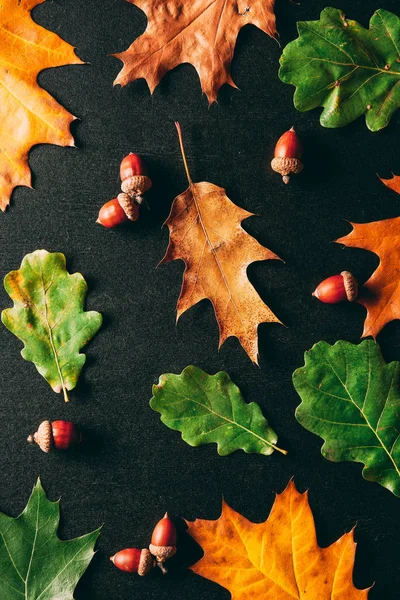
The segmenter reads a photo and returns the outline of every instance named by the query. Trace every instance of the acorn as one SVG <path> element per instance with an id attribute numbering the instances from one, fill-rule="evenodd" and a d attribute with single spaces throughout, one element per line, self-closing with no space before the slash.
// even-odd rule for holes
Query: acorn
<path id="1" fill-rule="evenodd" d="M 116 567 L 123 571 L 131 573 L 136 573 L 140 576 L 146 576 L 154 566 L 154 561 L 149 550 L 147 549 L 131 548 L 127 548 L 120 551 L 110 558 L 110 559 Z"/>
<path id="2" fill-rule="evenodd" d="M 28 443 L 33 444 L 37 444 L 43 452 L 50 453 L 53 449 L 62 450 L 66 450 L 82 442 L 82 436 L 76 427 L 72 422 L 61 420 L 51 422 L 45 419 L 40 425 L 37 432 L 27 438 Z"/>
<path id="3" fill-rule="evenodd" d="M 303 153 L 303 145 L 293 126 L 291 129 L 283 134 L 279 139 L 275 147 L 274 157 L 271 163 L 272 169 L 282 175 L 282 179 L 285 184 L 289 183 L 290 175 L 300 173 L 303 169 L 303 164 L 301 160 Z"/>
<path id="4" fill-rule="evenodd" d="M 312 295 L 314 296 L 324 303 L 335 304 L 346 300 L 352 302 L 357 298 L 358 292 L 358 283 L 356 278 L 348 271 L 344 271 L 339 275 L 334 275 L 326 279 L 319 284 Z"/>
<path id="5" fill-rule="evenodd" d="M 113 228 L 127 221 L 137 221 L 139 217 L 139 207 L 143 200 L 143 194 L 152 187 L 152 180 L 147 176 L 147 170 L 142 159 L 138 154 L 132 153 L 124 157 L 120 164 L 121 192 L 117 197 L 105 203 L 101 208 L 96 222 L 101 224 L 107 228 Z"/>
<path id="6" fill-rule="evenodd" d="M 173 556 L 176 552 L 176 543 L 177 535 L 176 528 L 172 520 L 169 517 L 167 512 L 165 515 L 156 525 L 153 531 L 150 546 L 149 544 L 149 549 L 152 555 L 156 558 L 157 564 L 163 573 L 166 574 L 167 570 L 164 566 L 164 562 Z"/>

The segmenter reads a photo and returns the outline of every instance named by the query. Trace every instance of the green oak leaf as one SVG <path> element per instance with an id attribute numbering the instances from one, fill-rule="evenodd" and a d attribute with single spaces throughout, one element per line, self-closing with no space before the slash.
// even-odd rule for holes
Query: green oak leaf
<path id="1" fill-rule="evenodd" d="M 57 537 L 60 514 L 59 502 L 52 502 L 48 500 L 39 479 L 22 514 L 15 519 L 0 512 L 0 599 L 5 600 L 73 600 L 73 592 L 79 580 L 87 568 L 94 554 L 94 547 L 101 529 L 72 540 L 62 541 Z"/>
<path id="2" fill-rule="evenodd" d="M 102 315 L 97 312 L 84 310 L 84 303 L 87 292 L 87 285 L 81 273 L 69 274 L 66 269 L 65 255 L 58 253 L 50 253 L 45 250 L 38 250 L 25 256 L 19 269 L 7 274 L 4 281 L 5 289 L 14 302 L 14 307 L 2 311 L 2 323 L 25 344 L 21 354 L 24 359 L 34 363 L 39 372 L 57 393 L 63 391 L 65 400 L 68 401 L 67 391 L 74 388 L 86 359 L 85 355 L 80 353 L 80 349 L 91 340 L 102 324 Z"/>
<path id="3" fill-rule="evenodd" d="M 400 362 L 385 363 L 378 344 L 371 340 L 366 340 L 358 345 L 343 341 L 339 341 L 332 346 L 322 341 L 314 345 L 312 349 L 305 353 L 305 366 L 294 371 L 293 380 L 294 386 L 302 400 L 296 411 L 296 418 L 302 426 L 325 440 L 321 452 L 324 457 L 334 462 L 349 461 L 359 462 L 365 465 L 362 472 L 364 479 L 381 484 L 396 495 L 400 497 L 400 395 L 399 386 Z"/>
<path id="4" fill-rule="evenodd" d="M 257 453 L 269 456 L 275 449 L 286 455 L 286 451 L 276 447 L 277 436 L 263 415 L 259 406 L 254 402 L 249 404 L 245 402 L 239 389 L 232 381 L 226 372 L 220 372 L 214 375 L 209 375 L 195 366 L 187 366 L 180 375 L 172 374 L 161 375 L 158 385 L 153 385 L 153 397 L 150 402 L 151 408 L 161 414 L 161 421 L 168 427 L 182 432 L 182 439 L 190 445 L 195 446 L 216 442 L 219 455 L 224 456 L 241 449 L 248 453 Z"/>
<path id="5" fill-rule="evenodd" d="M 322 11 L 320 21 L 298 22 L 299 38 L 288 44 L 281 55 L 279 76 L 283 82 L 295 85 L 294 104 L 299 111 L 306 111 L 320 106 L 325 107 L 319 120 L 323 126 L 331 128 L 344 126 L 365 113 L 368 128 L 372 131 L 377 131 L 388 125 L 391 117 L 400 105 L 400 19 L 393 13 L 380 9 L 375 12 L 370 21 L 370 28 L 366 29 L 356 22 L 346 18 L 343 12 L 334 8 L 327 8 Z"/>

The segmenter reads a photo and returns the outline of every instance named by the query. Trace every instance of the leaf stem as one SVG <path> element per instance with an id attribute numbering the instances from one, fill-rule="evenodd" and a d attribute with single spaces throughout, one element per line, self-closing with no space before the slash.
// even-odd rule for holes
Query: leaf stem
<path id="1" fill-rule="evenodd" d="M 188 181 L 190 186 L 191 186 L 193 182 L 192 181 L 189 170 L 186 156 L 183 141 L 181 128 L 179 122 L 175 122 L 176 129 L 177 129 L 180 146 L 182 156 Z"/>
<path id="2" fill-rule="evenodd" d="M 288 453 L 288 451 L 280 448 L 273 444 L 270 444 L 271 447 L 275 450 L 283 454 L 283 455 L 287 455 Z"/>

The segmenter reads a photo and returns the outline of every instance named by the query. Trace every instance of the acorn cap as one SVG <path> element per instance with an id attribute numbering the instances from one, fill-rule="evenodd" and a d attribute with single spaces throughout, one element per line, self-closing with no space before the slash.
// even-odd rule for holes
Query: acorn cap
<path id="1" fill-rule="evenodd" d="M 136 221 L 138 218 L 138 208 L 135 201 L 137 197 L 130 196 L 129 194 L 122 192 L 117 197 L 118 202 L 124 211 L 127 217 L 131 221 Z"/>
<path id="2" fill-rule="evenodd" d="M 356 278 L 348 271 L 342 271 L 341 274 L 343 281 L 348 302 L 353 302 L 357 298 L 358 294 L 358 282 Z"/>
<path id="3" fill-rule="evenodd" d="M 296 174 L 300 173 L 303 169 L 303 164 L 300 159 L 296 158 L 284 157 L 275 157 L 271 162 L 271 166 L 274 171 L 279 173 L 282 175 L 284 183 L 289 183 L 289 174 Z"/>
<path id="4" fill-rule="evenodd" d="M 134 197 L 139 196 L 151 188 L 152 182 L 150 178 L 144 175 L 136 175 L 126 179 L 122 182 L 121 187 L 122 192 Z"/>
<path id="5" fill-rule="evenodd" d="M 149 544 L 149 550 L 152 555 L 155 556 L 158 562 L 163 562 L 167 560 L 176 554 L 176 546 L 157 546 L 153 544 Z"/>
<path id="6" fill-rule="evenodd" d="M 142 549 L 139 561 L 138 570 L 138 575 L 143 576 L 147 575 L 153 567 L 154 565 L 153 557 L 148 549 Z"/>
<path id="7" fill-rule="evenodd" d="M 31 434 L 28 438 L 28 443 L 37 443 L 43 452 L 48 453 L 51 451 L 53 444 L 53 440 L 52 427 L 51 422 L 46 420 L 41 423 L 37 431 L 33 436 Z"/>

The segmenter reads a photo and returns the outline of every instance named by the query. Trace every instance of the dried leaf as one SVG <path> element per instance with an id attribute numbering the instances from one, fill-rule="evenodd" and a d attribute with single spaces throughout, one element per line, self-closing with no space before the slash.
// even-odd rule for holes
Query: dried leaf
<path id="1" fill-rule="evenodd" d="M 0 93 L 0 209 L 4 211 L 10 202 L 10 198 L 14 187 L 21 185 L 31 187 L 31 174 L 28 163 L 28 151 L 36 144 L 47 143 L 73 147 L 74 141 L 70 131 L 70 124 L 75 118 L 37 84 L 37 76 L 44 69 L 69 64 L 83 64 L 75 54 L 74 49 L 55 34 L 48 31 L 34 22 L 30 14 L 32 9 L 45 0 L 3 0 L 0 9 L 0 59 L 2 66 Z"/>
<path id="2" fill-rule="evenodd" d="M 370 21 L 370 28 L 366 29 L 355 21 L 347 19 L 343 12 L 334 8 L 325 8 L 322 12 L 319 21 L 298 22 L 299 38 L 288 44 L 282 53 L 279 75 L 283 82 L 295 85 L 294 105 L 300 111 L 306 111 L 320 106 L 325 107 L 319 120 L 324 127 L 341 127 L 365 114 L 367 127 L 372 131 L 377 131 L 387 126 L 392 116 L 400 105 L 399 83 L 400 79 L 400 19 L 393 13 L 380 9 L 375 12 Z"/>
<path id="3" fill-rule="evenodd" d="M 39 479 L 22 514 L 16 519 L 0 513 L 0 563 L 1 567 L 0 588 L 0 597 L 4 600 L 34 599 L 39 600 L 73 600 L 73 593 L 78 582 L 87 568 L 94 554 L 94 547 L 101 529 L 72 540 L 62 541 L 58 539 L 57 533 L 60 517 L 60 502 L 51 502 L 47 498 Z"/>
<path id="4" fill-rule="evenodd" d="M 96 311 L 84 311 L 84 302 L 87 292 L 87 285 L 81 273 L 71 275 L 66 271 L 64 254 L 58 253 L 50 253 L 45 250 L 38 250 L 25 256 L 19 270 L 10 272 L 5 278 L 5 289 L 14 302 L 14 307 L 2 311 L 2 323 L 25 344 L 21 353 L 24 359 L 34 363 L 38 371 L 58 394 L 63 391 L 65 401 L 69 401 L 67 392 L 76 386 L 80 372 L 87 358 L 79 350 L 88 343 L 102 325 L 102 315 Z"/>
<path id="5" fill-rule="evenodd" d="M 393 173 L 393 177 L 388 179 L 385 179 L 378 176 L 382 183 L 390 189 L 400 194 L 400 176 L 394 175 Z"/>
<path id="6" fill-rule="evenodd" d="M 302 401 L 296 411 L 296 418 L 306 429 L 316 434 L 325 440 L 321 452 L 327 459 L 335 462 L 346 461 L 360 462 L 365 465 L 362 474 L 366 480 L 375 481 L 393 492 L 396 496 L 400 496 L 400 362 L 386 364 L 381 354 L 379 346 L 371 340 L 366 340 L 357 346 L 344 341 L 339 341 L 332 346 L 321 341 L 305 354 L 305 366 L 296 370 L 293 376 L 293 383 Z"/>
<path id="7" fill-rule="evenodd" d="M 170 232 L 170 241 L 165 255 L 161 262 L 167 262 L 179 259 L 183 260 L 186 266 L 180 295 L 177 306 L 177 319 L 190 308 L 203 299 L 209 299 L 212 303 L 220 331 L 220 347 L 229 336 L 236 336 L 252 361 L 258 364 L 258 342 L 257 333 L 258 325 L 263 322 L 281 322 L 261 299 L 247 278 L 247 268 L 252 262 L 271 259 L 280 259 L 274 253 L 262 246 L 241 227 L 241 222 L 253 214 L 238 207 L 227 197 L 224 189 L 207 182 L 193 183 L 190 177 L 180 136 L 182 153 L 189 183 L 189 188 L 174 200 L 169 217 L 166 222 Z"/>
<path id="8" fill-rule="evenodd" d="M 160 377 L 159 384 L 153 386 L 153 397 L 150 402 L 151 408 L 161 414 L 161 421 L 168 427 L 182 432 L 182 439 L 190 445 L 195 446 L 216 442 L 219 455 L 224 456 L 241 449 L 248 453 L 257 453 L 269 456 L 274 450 L 287 454 L 276 446 L 277 436 L 264 417 L 257 403 L 246 404 L 239 389 L 232 381 L 226 372 L 220 372 L 214 375 L 209 375 L 195 366 L 187 366 L 180 375 L 172 374 L 165 374 Z"/>
<path id="9" fill-rule="evenodd" d="M 277 34 L 274 11 L 274 0 L 189 0 L 127 0 L 146 13 L 148 20 L 147 30 L 124 52 L 114 55 L 125 63 L 123 68 L 114 82 L 123 86 L 132 81 L 142 78 L 146 80 L 152 93 L 164 75 L 170 70 L 183 63 L 189 63 L 194 66 L 200 78 L 202 90 L 207 96 L 210 103 L 216 100 L 219 88 L 226 83 L 236 88 L 230 73 L 230 67 L 238 34 L 241 28 L 249 23 L 254 25 L 272 37 Z"/>
<path id="10" fill-rule="evenodd" d="M 221 517 L 217 521 L 199 520 L 188 522 L 188 532 L 203 549 L 205 556 L 190 569 L 196 573 L 219 584 L 231 592 L 232 600 L 262 599 L 267 600 L 365 600 L 368 596 L 368 590 L 359 590 L 354 587 L 352 577 L 356 546 L 352 532 L 347 533 L 329 547 L 320 549 L 317 542 L 313 517 L 308 501 L 307 493 L 299 494 L 292 480 L 283 493 L 277 495 L 269 517 L 264 523 L 254 524 L 223 502 Z"/>
<path id="11" fill-rule="evenodd" d="M 385 220 L 362 224 L 351 223 L 353 230 L 347 235 L 335 241 L 349 247 L 361 248 L 373 252 L 379 256 L 380 264 L 362 288 L 356 301 L 367 309 L 367 315 L 364 326 L 362 337 L 371 336 L 375 337 L 388 322 L 400 318 L 400 272 L 398 268 L 400 261 L 400 217 Z"/>

